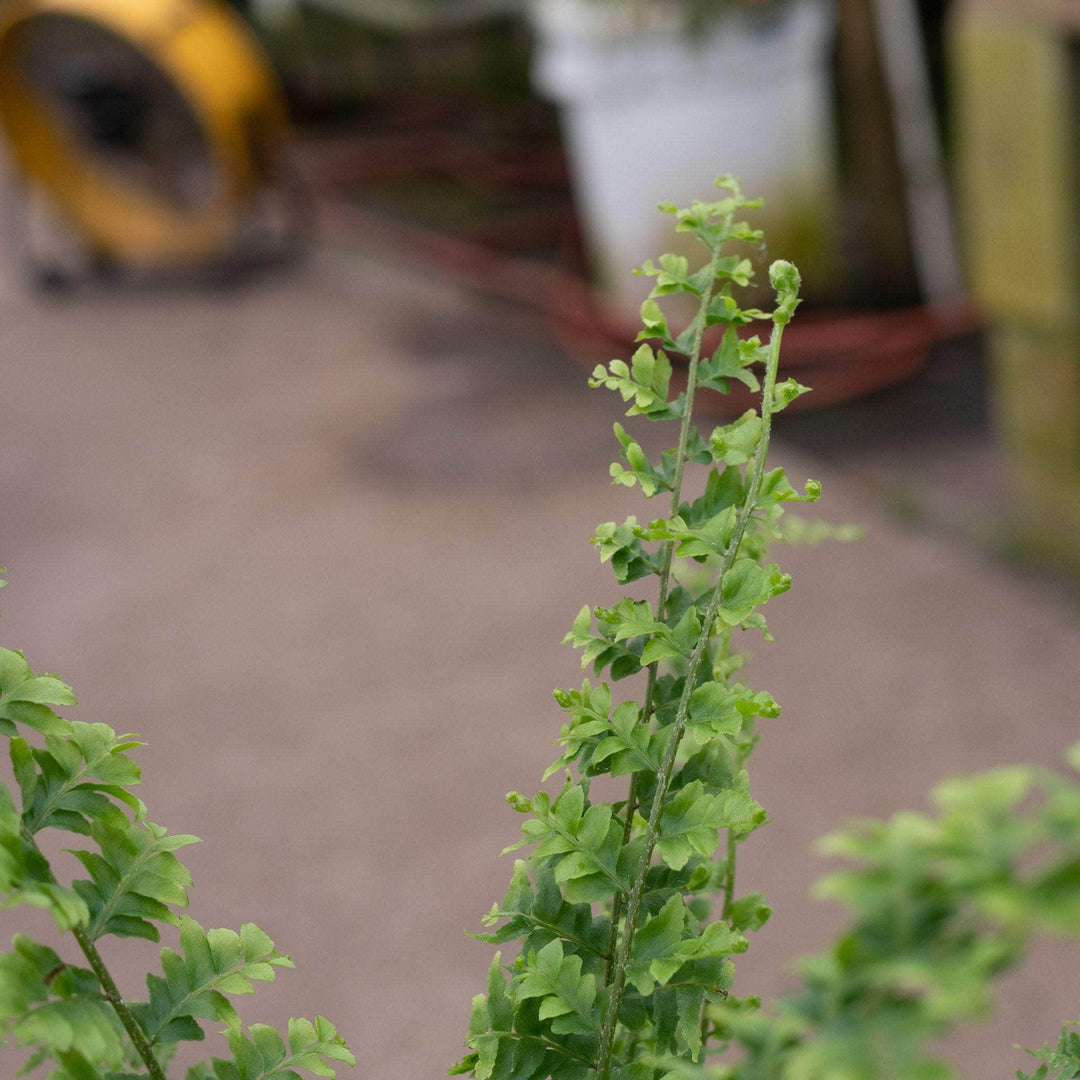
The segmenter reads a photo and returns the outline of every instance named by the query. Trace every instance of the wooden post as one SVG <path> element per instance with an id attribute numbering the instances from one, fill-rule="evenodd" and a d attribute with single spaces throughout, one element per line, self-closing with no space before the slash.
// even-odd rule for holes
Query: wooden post
<path id="1" fill-rule="evenodd" d="M 970 0 L 955 11 L 950 30 L 959 196 L 971 293 L 987 317 L 994 411 L 1009 456 L 1019 512 L 1015 538 L 1024 552 L 1080 572 L 1080 233 L 1077 89 L 1080 85 L 1080 19 L 1070 3 Z"/>

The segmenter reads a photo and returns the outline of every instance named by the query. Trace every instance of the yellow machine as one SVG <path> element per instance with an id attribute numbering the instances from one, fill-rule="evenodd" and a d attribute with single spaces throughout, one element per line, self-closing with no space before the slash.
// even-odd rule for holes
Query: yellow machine
<path id="1" fill-rule="evenodd" d="M 28 182 L 42 191 L 92 254 L 101 259 L 142 266 L 193 262 L 213 257 L 230 247 L 260 191 L 275 184 L 287 135 L 286 111 L 275 77 L 242 19 L 220 0 L 9 0 L 0 6 L 0 120 L 19 171 Z"/>

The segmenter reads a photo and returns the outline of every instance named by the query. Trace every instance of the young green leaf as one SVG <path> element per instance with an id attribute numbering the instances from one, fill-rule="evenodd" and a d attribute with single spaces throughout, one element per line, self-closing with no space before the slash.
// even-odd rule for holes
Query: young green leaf
<path id="1" fill-rule="evenodd" d="M 89 909 L 91 917 L 87 930 L 91 942 L 108 933 L 123 937 L 141 937 L 158 942 L 159 932 L 150 920 L 172 924 L 178 921 L 169 908 L 187 906 L 187 889 L 191 884 L 190 874 L 173 852 L 185 846 L 199 842 L 198 838 L 190 835 L 169 835 L 164 828 L 147 821 L 132 823 L 122 818 L 118 824 L 98 818 L 91 827 L 91 835 L 101 851 L 76 850 L 72 852 L 90 874 L 91 880 L 79 879 L 72 885 Z"/>
<path id="2" fill-rule="evenodd" d="M 252 1024 L 245 1033 L 238 1021 L 230 1024 L 225 1032 L 233 1060 L 213 1058 L 210 1063 L 196 1066 L 187 1073 L 187 1080 L 299 1080 L 301 1071 L 332 1080 L 337 1076 L 336 1063 L 343 1063 L 351 1067 L 356 1065 L 355 1057 L 338 1034 L 336 1028 L 325 1017 L 317 1016 L 314 1021 L 294 1018 L 289 1020 L 286 1041 L 271 1025 Z"/>
<path id="3" fill-rule="evenodd" d="M 70 688 L 54 676 L 34 674 L 21 653 L 0 648 L 0 734 L 17 735 L 16 724 L 20 723 L 46 734 L 67 734 L 70 726 L 52 710 L 50 706 L 72 706 L 77 702 Z"/>
<path id="4" fill-rule="evenodd" d="M 545 792 L 538 793 L 531 801 L 516 792 L 508 794 L 508 800 L 519 812 L 531 814 L 522 827 L 523 839 L 505 849 L 504 853 L 536 843 L 535 860 L 553 858 L 554 880 L 564 887 L 568 903 L 585 903 L 604 899 L 628 888 L 619 865 L 622 829 L 612 818 L 612 806 L 602 803 L 586 807 L 585 789 L 580 785 L 567 785 L 553 803 Z"/>
<path id="5" fill-rule="evenodd" d="M 652 574 L 662 573 L 663 560 L 661 552 L 649 552 L 644 548 L 642 532 L 635 517 L 631 516 L 621 525 L 610 522 L 599 525 L 590 541 L 599 549 L 602 563 L 611 559 L 613 572 L 620 583 L 626 584 Z"/>
<path id="6" fill-rule="evenodd" d="M 754 456 L 761 437 L 762 427 L 761 417 L 753 410 L 747 410 L 740 418 L 732 423 L 715 429 L 710 438 L 710 442 L 715 460 L 730 465 L 741 465 L 751 460 Z"/>
<path id="7" fill-rule="evenodd" d="M 670 734 L 670 728 L 664 728 L 654 731 L 639 723 L 639 708 L 635 703 L 625 702 L 616 707 L 611 717 L 610 734 L 600 741 L 591 755 L 590 768 L 594 771 L 605 771 L 616 777 L 642 771 L 654 774 L 659 771 L 661 759 Z M 603 770 L 597 768 L 602 764 L 606 765 Z"/>
<path id="8" fill-rule="evenodd" d="M 682 869 L 693 855 L 709 860 L 719 844 L 719 829 L 730 828 L 740 832 L 749 830 L 765 821 L 765 811 L 742 789 L 730 789 L 709 793 L 700 780 L 695 780 L 682 789 L 664 808 L 660 821 L 660 831 L 657 848 L 665 863 L 673 870 Z"/>
<path id="9" fill-rule="evenodd" d="M 278 953 L 269 937 L 253 924 L 244 924 L 239 934 L 225 929 L 205 931 L 190 917 L 182 916 L 178 919 L 180 931 L 180 953 L 167 948 L 160 953 L 163 976 L 147 975 L 149 1002 L 133 1006 L 132 1011 L 152 1045 L 183 1040 L 202 1040 L 205 1036 L 198 1019 L 222 1021 L 232 1026 L 237 1023 L 235 1011 L 224 995 L 253 994 L 253 981 L 274 981 L 276 968 L 294 966 L 288 957 Z"/>
<path id="10" fill-rule="evenodd" d="M 535 998 L 540 999 L 539 1020 L 550 1021 L 550 1030 L 556 1034 L 599 1034 L 607 997 L 602 990 L 598 993 L 594 974 L 582 975 L 582 958 L 576 954 L 565 955 L 561 940 L 556 939 L 537 953 L 530 953 L 525 962 L 524 971 L 513 978 L 511 994 L 516 1003 Z"/>
<path id="11" fill-rule="evenodd" d="M 743 348 L 734 325 L 729 325 L 722 336 L 720 344 L 711 356 L 702 362 L 699 369 L 699 384 L 704 387 L 728 394 L 731 378 L 743 383 L 754 394 L 761 389 L 756 374 L 749 369 L 752 364 L 764 358 L 757 353 Z"/>
<path id="12" fill-rule="evenodd" d="M 655 354 L 649 345 L 643 343 L 633 355 L 630 368 L 621 360 L 612 360 L 606 369 L 601 365 L 596 367 L 588 384 L 593 388 L 603 386 L 619 392 L 624 401 L 634 401 L 626 416 L 642 415 L 653 420 L 670 419 L 681 414 L 676 402 L 668 402 L 668 392 L 672 370 L 670 362 L 662 350 Z"/>
<path id="13" fill-rule="evenodd" d="M 521 953 L 540 950 L 556 938 L 563 938 L 582 953 L 590 953 L 600 959 L 605 959 L 610 929 L 610 919 L 594 916 L 591 903 L 571 904 L 565 901 L 549 863 L 543 862 L 536 868 L 537 885 L 534 893 L 526 860 L 517 860 L 511 883 L 501 904 L 495 904 L 483 919 L 484 924 L 490 926 L 503 919 L 508 920 L 493 931 L 469 935 L 495 945 L 523 937 Z"/>
<path id="14" fill-rule="evenodd" d="M 1037 1051 L 1024 1051 L 1042 1062 L 1034 1074 L 1028 1074 L 1019 1069 L 1016 1076 L 1021 1080 L 1074 1080 L 1080 1076 L 1080 1032 L 1071 1029 L 1080 1026 L 1080 1020 L 1063 1026 L 1056 1046 L 1052 1047 L 1045 1044 Z"/>
<path id="15" fill-rule="evenodd" d="M 21 818 L 6 786 L 0 784 L 0 908 L 9 908 L 26 903 L 48 910 L 61 930 L 68 930 L 86 923 L 90 917 L 86 902 L 75 893 L 57 883 L 45 858 L 30 838 L 24 832 Z"/>
<path id="16" fill-rule="evenodd" d="M 763 567 L 751 558 L 740 558 L 735 561 L 729 571 L 724 575 L 721 586 L 722 603 L 717 613 L 719 620 L 730 627 L 747 623 L 755 609 L 773 597 L 787 591 L 791 585 L 791 576 L 781 572 L 775 563 Z"/>
<path id="17" fill-rule="evenodd" d="M 57 1060 L 65 1055 L 81 1056 L 87 1067 L 98 1066 L 113 1070 L 119 1069 L 125 1060 L 124 1033 L 115 1012 L 101 994 L 94 972 L 65 964 L 54 950 L 17 934 L 13 940 L 14 952 L 0 954 L 0 1035 L 9 1034 L 18 1045 L 37 1047 L 33 1061 Z"/>
<path id="18" fill-rule="evenodd" d="M 720 959 L 747 950 L 747 941 L 742 935 L 723 922 L 712 923 L 699 933 L 687 926 L 691 919 L 681 896 L 675 895 L 669 899 L 659 913 L 647 919 L 635 935 L 628 979 L 642 995 L 652 994 L 657 986 L 665 986 L 692 961 Z"/>
<path id="19" fill-rule="evenodd" d="M 140 781 L 140 769 L 125 752 L 143 744 L 128 735 L 118 736 L 107 725 L 71 722 L 68 736 L 47 735 L 45 749 L 33 747 L 17 736 L 11 739 L 10 750 L 13 767 L 22 795 L 24 825 L 31 834 L 48 826 L 90 836 L 93 821 L 100 819 L 122 827 L 122 822 L 116 818 L 114 800 L 128 807 L 138 820 L 145 815 L 145 805 L 125 788 Z"/>

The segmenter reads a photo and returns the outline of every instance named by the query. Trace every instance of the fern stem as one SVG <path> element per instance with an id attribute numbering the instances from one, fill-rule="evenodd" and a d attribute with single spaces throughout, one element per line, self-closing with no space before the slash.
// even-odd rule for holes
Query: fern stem
<path id="1" fill-rule="evenodd" d="M 678 513 L 691 424 L 691 418 L 707 312 L 717 278 L 717 267 L 723 242 L 713 248 L 708 285 L 703 290 L 695 322 L 695 332 L 688 364 L 687 383 L 676 458 L 676 470 L 671 491 L 670 517 Z M 611 983 L 624 897 L 623 892 L 617 892 L 613 900 L 609 941 L 607 950 L 608 960 L 605 971 L 605 983 Z M 668 540 L 664 544 L 657 603 L 657 617 L 663 620 L 669 590 L 675 542 Z M 649 665 L 641 722 L 643 726 L 649 725 L 653 712 L 653 699 L 658 667 L 658 662 Z M 634 815 L 637 809 L 636 774 L 631 774 L 624 821 L 623 846 L 630 840 Z M 730 229 L 734 214 L 727 216 L 725 232 Z"/>
<path id="2" fill-rule="evenodd" d="M 725 922 L 729 919 L 734 898 L 736 870 L 737 842 L 733 828 L 728 827 L 727 832 L 725 865 L 722 888 L 723 900 L 721 911 L 721 917 Z M 749 753 L 744 754 L 740 751 L 736 756 L 736 773 L 743 768 Z"/>
<path id="3" fill-rule="evenodd" d="M 727 832 L 727 849 L 723 888 L 723 903 L 720 917 L 725 921 L 729 918 L 734 897 L 735 871 L 737 844 L 733 831 L 730 827 Z"/>
<path id="4" fill-rule="evenodd" d="M 565 1058 L 578 1062 L 592 1068 L 593 1063 L 590 1059 L 569 1049 L 560 1043 L 551 1040 L 541 1035 L 525 1035 L 515 1032 L 502 1032 L 503 1037 L 521 1042 L 536 1042 Z"/>
<path id="5" fill-rule="evenodd" d="M 152 846 L 139 854 L 139 855 L 120 879 L 111 896 L 103 902 L 100 910 L 87 928 L 90 939 L 94 940 L 103 933 L 117 906 L 128 891 L 128 884 L 135 880 L 145 867 L 145 863 L 160 852 Z"/>
<path id="6" fill-rule="evenodd" d="M 610 985 L 613 975 L 617 949 L 619 924 L 621 919 L 624 894 L 620 891 L 615 893 L 612 904 L 611 922 L 606 953 L 605 974 L 605 984 Z M 637 808 L 636 785 L 636 774 L 631 774 L 628 796 L 625 811 L 622 843 L 623 847 L 629 842 L 634 815 Z"/>
<path id="7" fill-rule="evenodd" d="M 536 926 L 546 930 L 556 937 L 561 937 L 584 951 L 588 952 L 609 963 L 612 959 L 609 954 L 600 950 L 583 939 L 572 934 L 565 929 L 553 923 L 545 921 L 531 913 L 527 914 L 511 912 L 500 912 L 500 917 L 511 918 L 518 914 L 523 914 L 525 918 Z M 479 935 L 469 935 L 475 936 L 482 940 L 484 939 Z"/>
<path id="8" fill-rule="evenodd" d="M 151 1047 L 144 1032 L 125 1003 L 116 984 L 96 947 L 88 929 L 80 926 L 72 926 L 71 931 L 93 971 L 106 998 L 113 1007 L 122 1025 L 130 1038 L 135 1049 L 147 1067 L 150 1080 L 168 1080 Z M 34 850 L 43 863 L 48 864 L 30 830 L 24 825 L 21 830 L 24 842 Z M 50 867 L 48 877 L 53 884 L 59 884 Z"/>
<path id="9" fill-rule="evenodd" d="M 118 988 L 95 945 L 86 930 L 81 927 L 73 927 L 72 932 L 99 982 L 108 1000 L 116 1012 L 136 1051 L 145 1064 L 151 1080 L 168 1080 L 151 1047 L 142 1029 L 124 1002 Z"/>
<path id="10" fill-rule="evenodd" d="M 676 456 L 675 475 L 672 487 L 671 515 L 678 513 L 691 426 L 691 416 L 696 390 L 698 369 L 708 310 L 717 278 L 718 265 L 724 240 L 713 247 L 708 283 L 702 291 L 700 303 L 695 322 L 695 332 L 688 367 L 685 401 Z M 662 597 L 666 601 L 666 592 L 670 578 L 674 547 L 672 540 L 665 543 L 665 554 L 660 583 Z M 724 236 L 731 228 L 734 213 L 725 216 Z M 658 613 L 662 619 L 662 608 Z"/>
<path id="11" fill-rule="evenodd" d="M 699 667 L 712 633 L 712 627 L 723 600 L 722 583 L 733 564 L 750 519 L 754 511 L 764 471 L 770 437 L 773 402 L 783 324 L 775 316 L 767 359 L 761 409 L 762 427 L 750 475 L 750 485 L 723 560 L 713 597 L 706 613 L 698 640 L 688 661 L 684 684 L 670 738 L 657 778 L 645 836 L 645 843 L 627 902 L 624 929 L 610 983 L 611 994 L 597 1056 L 597 1080 L 609 1080 L 613 1041 L 624 990 L 634 933 L 644 891 L 646 875 L 659 834 L 659 820 L 688 714 L 689 703 Z"/>

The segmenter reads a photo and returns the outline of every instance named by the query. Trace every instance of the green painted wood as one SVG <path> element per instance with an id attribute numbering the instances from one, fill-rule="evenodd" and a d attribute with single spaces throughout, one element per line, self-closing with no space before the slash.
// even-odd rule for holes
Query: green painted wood
<path id="1" fill-rule="evenodd" d="M 1021 553 L 1080 573 L 1080 365 L 1074 333 L 1067 329 L 1040 329 L 1029 324 L 999 319 L 988 335 L 996 423 L 1008 452 L 1011 485 L 1014 489 L 1017 513 L 1011 530 Z"/>
<path id="2" fill-rule="evenodd" d="M 1016 512 L 1011 531 L 1021 553 L 1080 573 L 1080 240 L 1080 207 L 1078 203 L 1075 77 L 1069 66 L 1074 49 L 1064 28 L 970 5 L 955 13 L 950 35 L 957 158 L 957 188 L 971 293 L 989 321 L 987 339 L 996 422 L 1008 454 Z"/>
<path id="3" fill-rule="evenodd" d="M 958 160 L 958 188 L 970 282 L 974 296 L 988 313 L 1036 322 L 1068 323 L 1075 321 L 1078 281 L 1076 234 L 1080 225 L 1073 158 L 1075 117 L 1072 110 L 1068 37 L 1049 26 L 976 9 L 959 11 L 952 25 L 951 43 Z"/>

